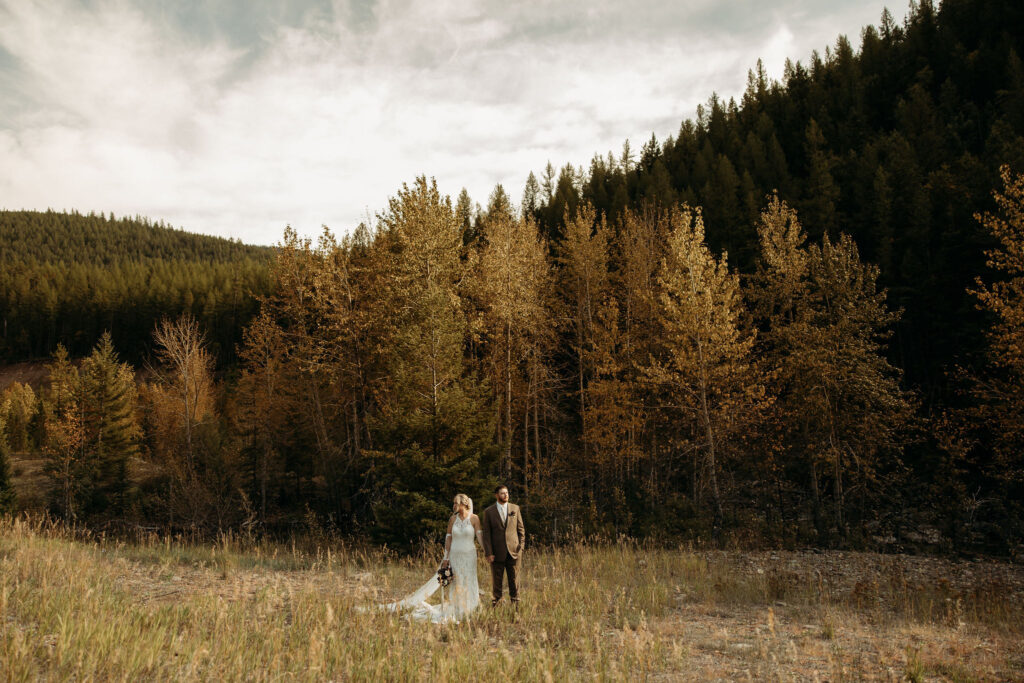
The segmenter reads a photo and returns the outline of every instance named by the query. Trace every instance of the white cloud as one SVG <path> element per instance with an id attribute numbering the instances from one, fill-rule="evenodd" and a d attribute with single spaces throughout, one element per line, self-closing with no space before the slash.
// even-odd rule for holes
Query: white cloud
<path id="1" fill-rule="evenodd" d="M 373 6 L 370 21 L 354 22 L 349 6 L 309 14 L 306 21 L 266 30 L 243 47 L 225 37 L 199 41 L 184 27 L 124 2 L 104 1 L 92 8 L 69 2 L 0 2 L 0 45 L 14 60 L 0 77 L 12 84 L 13 96 L 0 110 L 0 204 L 6 208 L 75 209 L 146 215 L 196 231 L 239 237 L 249 242 L 273 243 L 288 222 L 310 235 L 325 223 L 342 232 L 382 207 L 402 183 L 421 173 L 436 176 L 444 191 L 456 194 L 463 185 L 482 203 L 498 181 L 516 198 L 529 170 L 539 171 L 546 162 L 584 164 L 595 153 L 618 150 L 626 136 L 637 146 L 654 131 L 661 140 L 714 91 L 725 97 L 741 93 L 748 70 L 761 55 L 771 76 L 779 76 L 785 57 L 801 58 L 880 14 L 847 9 L 837 22 L 766 11 L 755 28 L 737 32 L 727 26 L 687 21 L 719 7 L 710 1 L 681 7 L 654 3 L 634 11 L 621 3 L 574 2 L 494 5 L 458 0 L 428 3 L 387 0 Z"/>

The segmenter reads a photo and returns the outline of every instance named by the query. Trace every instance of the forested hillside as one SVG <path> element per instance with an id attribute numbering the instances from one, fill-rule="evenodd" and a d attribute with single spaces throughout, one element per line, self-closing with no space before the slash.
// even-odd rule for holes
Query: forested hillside
<path id="1" fill-rule="evenodd" d="M 937 8 L 930 2 L 914 3 L 902 24 L 886 11 L 878 27 L 865 27 L 857 45 L 844 36 L 804 63 L 788 63 L 783 82 L 769 81 L 760 65 L 750 72 L 747 89 L 739 102 L 711 98 L 695 120 L 684 120 L 677 135 L 660 143 L 652 137 L 641 149 L 595 157 L 589 169 L 547 169 L 541 180 L 529 179 L 525 202 L 554 242 L 562 235 L 565 218 L 587 201 L 614 225 L 628 207 L 636 210 L 649 201 L 665 207 L 679 201 L 702 207 L 711 249 L 728 251 L 731 265 L 750 273 L 757 251 L 756 221 L 766 196 L 773 191 L 797 208 L 811 240 L 843 231 L 854 238 L 865 260 L 877 264 L 892 307 L 905 310 L 890 348 L 890 359 L 905 371 L 906 382 L 920 390 L 929 414 L 951 399 L 946 372 L 954 362 L 970 362 L 980 348 L 985 323 L 966 290 L 985 269 L 984 250 L 992 241 L 972 215 L 992 206 L 990 190 L 997 185 L 1000 163 L 1024 170 L 1024 4 L 1010 0 L 947 0 Z"/>
<path id="2" fill-rule="evenodd" d="M 57 212 L 1 211 L 0 218 L 0 359 L 11 361 L 49 356 L 60 342 L 75 356 L 86 354 L 104 331 L 110 331 L 119 349 L 131 360 L 140 360 L 152 344 L 152 332 L 158 318 L 189 312 L 201 319 L 222 361 L 231 361 L 241 328 L 254 315 L 256 295 L 268 291 L 271 249 L 248 246 L 235 241 L 184 232 L 145 219 Z"/>

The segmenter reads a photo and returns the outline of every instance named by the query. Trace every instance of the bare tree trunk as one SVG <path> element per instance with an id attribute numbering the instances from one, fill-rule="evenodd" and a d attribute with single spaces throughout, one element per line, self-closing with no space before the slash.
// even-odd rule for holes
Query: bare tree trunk
<path id="1" fill-rule="evenodd" d="M 701 407 L 707 440 L 709 473 L 714 507 L 713 534 L 717 542 L 719 537 L 722 523 L 724 517 L 717 478 L 716 445 L 707 397 L 708 393 L 707 384 L 707 369 L 704 352 L 704 347 L 699 332 L 696 339 L 697 343 Z M 691 268 L 690 274 L 691 288 L 693 295 L 697 297 L 697 289 Z"/>
<path id="2" fill-rule="evenodd" d="M 267 495 L 268 469 L 268 464 L 270 457 L 270 445 L 269 441 L 265 441 L 261 466 L 261 520 L 265 525 L 266 521 Z"/>
<path id="3" fill-rule="evenodd" d="M 835 488 L 834 497 L 834 502 L 835 508 L 834 512 L 836 525 L 841 535 L 845 536 L 844 519 L 843 513 L 844 503 L 844 497 L 842 477 L 841 450 L 833 445 L 834 477 L 834 484 Z"/>
<path id="4" fill-rule="evenodd" d="M 823 533 L 822 524 L 822 506 L 818 480 L 817 467 L 816 461 L 812 456 L 811 467 L 811 480 L 814 505 L 814 516 L 815 528 L 819 535 Z"/>
<path id="5" fill-rule="evenodd" d="M 506 434 L 505 435 L 504 476 L 507 481 L 511 476 L 512 446 L 513 433 L 512 422 L 512 361 L 511 328 L 511 318 L 506 323 L 506 350 L 505 381 L 506 386 L 505 413 Z"/>
<path id="6" fill-rule="evenodd" d="M 431 354 L 430 358 L 431 366 L 431 444 L 433 460 L 436 464 L 439 456 L 438 429 L 438 418 L 439 414 L 438 407 L 439 400 L 438 391 L 437 366 L 437 342 L 435 334 L 431 332 Z"/>
<path id="7" fill-rule="evenodd" d="M 534 357 L 533 378 L 533 403 L 534 417 L 533 421 L 534 435 L 534 445 L 535 451 L 534 458 L 534 462 L 539 464 L 541 462 L 542 454 L 540 435 L 540 429 L 539 408 L 540 400 L 539 381 L 537 375 L 537 361 Z"/>
<path id="8" fill-rule="evenodd" d="M 523 431 L 523 470 L 522 489 L 524 500 L 528 489 L 528 483 L 527 483 L 529 467 L 529 417 L 530 411 L 528 402 L 524 407 L 523 416 L 524 414 Z"/>

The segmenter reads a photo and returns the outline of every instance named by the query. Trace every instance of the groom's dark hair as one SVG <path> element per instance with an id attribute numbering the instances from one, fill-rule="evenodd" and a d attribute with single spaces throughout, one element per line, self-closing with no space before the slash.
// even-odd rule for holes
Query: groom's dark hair
<path id="1" fill-rule="evenodd" d="M 494 493 L 497 494 L 501 489 L 505 489 L 508 490 L 508 486 L 501 484 L 502 485 L 498 485 L 494 490 Z"/>

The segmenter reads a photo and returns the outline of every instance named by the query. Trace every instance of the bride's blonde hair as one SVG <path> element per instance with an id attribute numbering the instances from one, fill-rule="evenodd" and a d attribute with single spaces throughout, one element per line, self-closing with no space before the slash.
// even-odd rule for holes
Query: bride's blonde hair
<path id="1" fill-rule="evenodd" d="M 466 494 L 460 493 L 454 497 L 453 502 L 465 507 L 468 510 L 472 511 L 472 501 Z"/>

